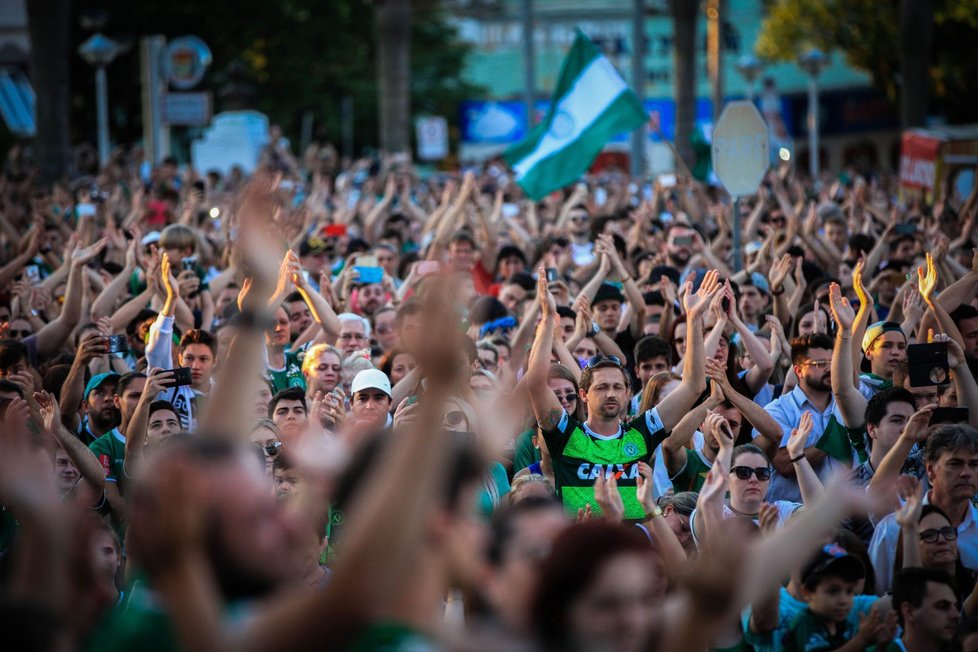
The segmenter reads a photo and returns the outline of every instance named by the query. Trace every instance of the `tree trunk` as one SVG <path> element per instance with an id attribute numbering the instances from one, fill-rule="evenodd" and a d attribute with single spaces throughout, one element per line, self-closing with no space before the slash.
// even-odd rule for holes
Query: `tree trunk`
<path id="1" fill-rule="evenodd" d="M 35 156 L 39 164 L 41 180 L 47 184 L 64 176 L 67 171 L 69 159 L 69 58 L 72 54 L 69 47 L 69 26 L 70 0 L 31 0 L 26 3 L 31 43 L 31 78 L 36 97 L 36 115 L 37 135 L 34 142 Z"/>
<path id="2" fill-rule="evenodd" d="M 411 123 L 410 106 L 410 48 L 411 0 L 377 0 L 376 5 L 376 21 L 378 44 L 378 72 L 380 149 L 389 153 L 408 152 L 410 148 L 409 127 Z"/>
<path id="3" fill-rule="evenodd" d="M 927 117 L 930 80 L 929 67 L 931 63 L 931 58 L 934 28 L 934 0 L 900 0 L 901 66 L 902 86 L 900 90 L 901 123 L 903 128 L 924 126 Z"/>
<path id="4" fill-rule="evenodd" d="M 673 21 L 674 36 L 673 43 L 673 62 L 674 98 L 676 106 L 675 123 L 675 146 L 680 156 L 688 167 L 693 165 L 693 153 L 690 139 L 695 123 L 696 87 L 696 25 L 700 3 L 690 0 L 669 0 L 669 11 Z"/>

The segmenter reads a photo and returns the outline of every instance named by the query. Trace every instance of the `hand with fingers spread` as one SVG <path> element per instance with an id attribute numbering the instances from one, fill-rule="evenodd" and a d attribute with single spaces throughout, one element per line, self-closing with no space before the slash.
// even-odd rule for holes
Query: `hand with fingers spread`
<path id="1" fill-rule="evenodd" d="M 911 528 L 916 529 L 919 523 L 923 507 L 924 487 L 915 476 L 904 475 L 909 479 L 908 486 L 903 493 L 902 497 L 905 502 L 895 513 L 895 521 L 903 528 Z"/>
<path id="2" fill-rule="evenodd" d="M 625 510 L 622 498 L 618 489 L 616 474 L 604 472 L 600 473 L 594 484 L 594 492 L 595 500 L 603 515 L 609 522 L 616 523 L 622 522 Z"/>
<path id="3" fill-rule="evenodd" d="M 705 275 L 697 291 L 693 292 L 691 281 L 687 281 L 683 295 L 683 305 L 690 321 L 702 317 L 709 308 L 710 303 L 713 299 L 723 288 L 719 280 L 719 273 L 715 270 L 709 270 Z"/>

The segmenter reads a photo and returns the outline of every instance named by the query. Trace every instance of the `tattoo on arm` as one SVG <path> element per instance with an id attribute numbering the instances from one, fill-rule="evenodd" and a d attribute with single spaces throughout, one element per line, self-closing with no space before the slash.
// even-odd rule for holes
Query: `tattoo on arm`
<path id="1" fill-rule="evenodd" d="M 560 422 L 563 414 L 563 410 L 559 408 L 557 409 L 550 409 L 541 421 L 541 424 L 549 429 L 556 428 Z"/>

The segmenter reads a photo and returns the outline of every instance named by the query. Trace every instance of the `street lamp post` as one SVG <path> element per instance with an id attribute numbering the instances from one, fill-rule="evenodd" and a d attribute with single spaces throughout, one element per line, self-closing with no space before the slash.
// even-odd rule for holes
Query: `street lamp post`
<path id="1" fill-rule="evenodd" d="M 763 66 L 759 60 L 752 55 L 748 54 L 740 58 L 736 65 L 738 71 L 747 83 L 747 92 L 746 94 L 748 101 L 754 102 L 755 92 L 755 81 L 762 71 Z"/>
<path id="2" fill-rule="evenodd" d="M 84 42 L 78 49 L 79 54 L 91 65 L 95 67 L 98 153 L 100 165 L 104 165 L 108 161 L 110 153 L 108 118 L 107 78 L 105 69 L 119 53 L 120 47 L 116 42 L 98 32 Z"/>
<path id="3" fill-rule="evenodd" d="M 809 77 L 808 94 L 808 110 L 807 123 L 809 138 L 809 171 L 813 181 L 817 181 L 819 172 L 818 137 L 819 128 L 818 111 L 818 88 L 817 79 L 823 69 L 829 62 L 828 55 L 817 49 L 812 49 L 805 53 L 799 60 L 799 64 Z"/>

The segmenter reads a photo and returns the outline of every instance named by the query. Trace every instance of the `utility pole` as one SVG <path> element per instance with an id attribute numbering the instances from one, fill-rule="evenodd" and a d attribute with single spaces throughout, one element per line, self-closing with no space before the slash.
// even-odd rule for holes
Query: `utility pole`
<path id="1" fill-rule="evenodd" d="M 644 30 L 644 0 L 633 0 L 632 31 L 632 51 L 631 68 L 632 88 L 644 106 L 644 91 L 645 83 L 644 62 L 646 50 L 646 42 Z M 631 176 L 637 180 L 642 178 L 645 172 L 647 132 L 647 123 L 643 125 L 631 133 Z"/>
<path id="2" fill-rule="evenodd" d="M 535 87 L 535 57 L 533 0 L 522 0 L 521 9 L 521 16 L 523 39 L 524 76 L 524 101 L 527 113 L 527 127 L 529 131 L 534 125 L 536 88 Z"/>

